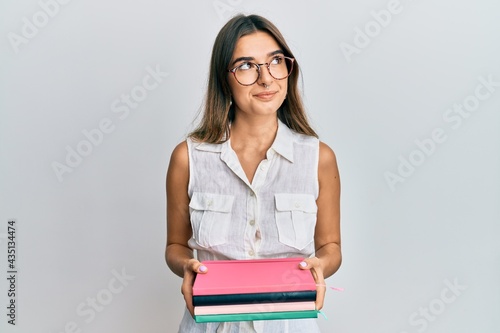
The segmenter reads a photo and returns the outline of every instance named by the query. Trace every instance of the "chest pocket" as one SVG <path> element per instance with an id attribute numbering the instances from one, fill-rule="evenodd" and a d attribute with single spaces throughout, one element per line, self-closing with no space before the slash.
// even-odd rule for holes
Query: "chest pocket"
<path id="1" fill-rule="evenodd" d="M 275 194 L 275 207 L 276 209 L 275 216 L 279 237 L 279 241 L 284 244 L 295 248 L 301 250 L 314 241 L 314 233 L 316 222 L 317 207 L 314 196 L 309 194 L 290 194 L 284 193 L 282 194 Z"/>
<path id="2" fill-rule="evenodd" d="M 229 195 L 213 194 L 208 193 L 194 192 L 189 205 L 190 209 L 190 218 L 193 231 L 193 237 L 199 245 L 206 248 L 227 243 L 230 228 L 232 205 L 233 207 L 234 196 Z"/>

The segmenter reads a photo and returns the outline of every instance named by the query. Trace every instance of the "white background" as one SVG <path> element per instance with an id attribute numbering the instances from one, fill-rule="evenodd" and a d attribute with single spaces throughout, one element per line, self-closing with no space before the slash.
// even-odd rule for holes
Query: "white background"
<path id="1" fill-rule="evenodd" d="M 323 332 L 355 333 L 474 332 L 500 332 L 500 225 L 500 83 L 499 3 L 493 0 L 463 1 L 440 0 L 362 1 L 264 1 L 260 0 L 174 1 L 74 1 L 50 6 L 51 16 L 44 14 L 40 1 L 3 1 L 0 5 L 0 191 L 0 276 L 7 275 L 7 221 L 17 220 L 17 247 L 16 326 L 7 325 L 7 278 L 0 278 L 1 332 L 149 332 L 176 332 L 184 307 L 180 291 L 181 279 L 170 272 L 164 261 L 165 231 L 165 175 L 171 150 L 189 132 L 204 97 L 211 47 L 218 30 L 236 12 L 261 14 L 275 23 L 283 33 L 302 68 L 304 96 L 309 115 L 322 140 L 336 151 L 341 174 L 343 263 L 338 273 L 326 281 L 330 286 L 346 288 L 344 292 L 329 291 L 323 311 L 328 318 L 317 318 Z M 53 163 L 66 164 L 68 149 L 85 149 L 85 131 L 96 129 L 105 118 L 113 130 L 96 140 L 79 163 L 58 177 Z M 124 94 L 139 93 L 148 69 L 166 73 L 129 114 L 113 111 L 112 104 Z M 395 11 L 381 28 L 370 13 L 388 9 Z M 452 108 L 467 101 L 474 107 L 459 118 Z M 347 56 L 341 49 L 349 44 L 358 51 Z M 358 34 L 366 28 L 370 29 L 369 43 Z M 389 172 L 401 178 L 391 185 L 386 178 Z M 40 25 L 30 36 L 26 21 Z M 441 142 L 429 143 L 436 128 Z M 488 91 L 479 78 L 493 82 Z M 116 274 L 125 274 L 125 281 L 116 280 Z M 421 149 L 416 142 L 428 144 Z"/>

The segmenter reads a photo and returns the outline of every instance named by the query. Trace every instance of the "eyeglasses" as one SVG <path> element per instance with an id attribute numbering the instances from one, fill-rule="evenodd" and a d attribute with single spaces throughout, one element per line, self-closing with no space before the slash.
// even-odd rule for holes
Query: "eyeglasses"
<path id="1" fill-rule="evenodd" d="M 294 61 L 294 58 L 287 57 L 283 56 L 276 56 L 268 63 L 258 64 L 251 62 L 244 62 L 236 67 L 227 71 L 232 73 L 239 84 L 246 86 L 253 85 L 259 78 L 261 74 L 261 66 L 266 66 L 270 74 L 273 78 L 277 80 L 281 80 L 286 78 L 292 73 Z"/>

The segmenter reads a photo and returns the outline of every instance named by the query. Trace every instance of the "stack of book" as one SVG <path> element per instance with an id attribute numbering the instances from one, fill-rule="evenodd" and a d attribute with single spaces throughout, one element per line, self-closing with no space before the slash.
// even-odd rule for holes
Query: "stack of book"
<path id="1" fill-rule="evenodd" d="M 300 269 L 298 265 L 304 258 L 284 258 L 282 259 L 233 260 L 205 261 L 201 262 L 209 269 L 206 274 L 197 274 L 193 287 L 194 320 L 199 323 L 210 322 L 286 319 L 317 318 L 317 311 L 315 307 L 316 293 L 316 285 L 310 271 Z"/>

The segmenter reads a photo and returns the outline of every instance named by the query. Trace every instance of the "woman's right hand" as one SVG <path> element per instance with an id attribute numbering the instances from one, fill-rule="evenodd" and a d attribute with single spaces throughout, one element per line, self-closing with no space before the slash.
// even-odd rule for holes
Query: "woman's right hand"
<path id="1" fill-rule="evenodd" d="M 183 294 L 186 306 L 192 316 L 194 316 L 194 307 L 192 302 L 193 290 L 192 292 L 194 280 L 197 274 L 204 274 L 208 271 L 207 267 L 202 264 L 202 263 L 195 259 L 191 259 L 184 265 L 183 270 L 184 272 L 182 285 L 181 288 L 181 293 Z"/>

